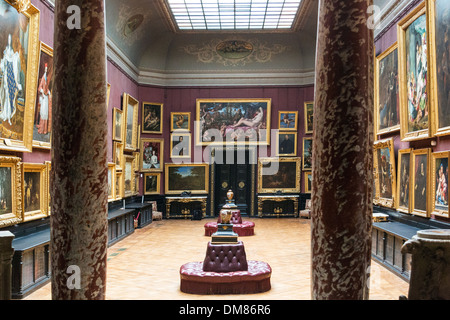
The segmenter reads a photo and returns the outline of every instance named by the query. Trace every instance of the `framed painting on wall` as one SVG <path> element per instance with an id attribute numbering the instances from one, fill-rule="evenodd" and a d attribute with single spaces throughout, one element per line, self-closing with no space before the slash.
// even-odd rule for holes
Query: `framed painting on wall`
<path id="1" fill-rule="evenodd" d="M 270 145 L 270 129 L 271 99 L 197 99 L 196 106 L 196 120 L 195 141 L 196 145 L 222 145 L 226 143 L 240 145 Z"/>
<path id="2" fill-rule="evenodd" d="M 160 194 L 160 185 L 161 173 L 145 173 L 144 176 L 144 195 Z"/>
<path id="3" fill-rule="evenodd" d="M 449 214 L 448 199 L 449 193 L 448 189 L 449 163 L 450 151 L 446 151 L 444 152 L 436 152 L 431 154 L 431 190 L 432 190 L 430 199 L 431 207 L 431 214 L 439 216 L 448 218 Z"/>
<path id="4" fill-rule="evenodd" d="M 43 164 L 22 163 L 22 176 L 23 174 L 22 183 L 23 205 L 23 211 L 24 221 L 29 221 L 45 217 L 47 216 L 46 197 L 47 199 L 45 177 L 46 165 Z"/>
<path id="5" fill-rule="evenodd" d="M 305 102 L 304 105 L 304 129 L 306 134 L 310 134 L 313 133 L 313 120 L 314 102 L 312 101 L 308 102 Z"/>
<path id="6" fill-rule="evenodd" d="M 430 77 L 430 105 L 434 106 L 433 114 L 432 131 L 432 135 L 446 135 L 450 134 L 450 45 L 450 2 L 447 0 L 427 0 L 427 14 L 429 30 L 429 55 L 430 59 L 429 63 Z"/>
<path id="7" fill-rule="evenodd" d="M 305 193 L 311 193 L 312 187 L 312 172 L 310 171 L 305 171 L 304 174 L 304 179 Z"/>
<path id="8" fill-rule="evenodd" d="M 34 119 L 33 132 L 33 147 L 47 148 L 51 148 L 51 137 L 52 121 L 51 117 L 52 111 L 52 105 L 53 79 L 53 49 L 41 41 L 40 47 L 39 74 L 39 79 L 37 91 Z"/>
<path id="9" fill-rule="evenodd" d="M 279 156 L 297 156 L 297 132 L 291 132 L 287 131 L 289 132 L 276 132 L 276 155 Z"/>
<path id="10" fill-rule="evenodd" d="M 126 151 L 135 151 L 137 147 L 136 144 L 138 131 L 137 133 L 137 129 L 138 113 L 139 102 L 134 98 L 128 94 L 124 92 L 123 99 L 123 108 L 122 106 L 124 120 L 123 123 L 123 136 L 122 134 L 124 149 Z"/>
<path id="11" fill-rule="evenodd" d="M 124 141 L 123 140 L 123 130 L 124 126 L 123 125 L 124 121 L 123 115 L 123 111 L 117 108 L 113 108 L 113 120 L 112 131 L 113 140 L 120 142 Z"/>
<path id="12" fill-rule="evenodd" d="M 51 192 L 50 183 L 51 165 L 51 161 L 45 161 L 46 171 L 45 169 L 46 174 L 45 172 L 46 179 L 45 177 L 46 185 L 46 192 L 47 196 L 45 200 L 46 200 L 47 215 L 50 215 L 51 213 Z"/>
<path id="13" fill-rule="evenodd" d="M 7 156 L 0 156 L 0 227 L 5 227 L 19 223 L 23 221 L 22 194 L 21 186 L 22 176 L 21 159 L 17 157 Z"/>
<path id="14" fill-rule="evenodd" d="M 404 141 L 423 139 L 429 137 L 433 119 L 431 115 L 429 101 L 429 83 L 428 60 L 427 53 L 428 49 L 427 42 L 427 23 L 425 2 L 422 2 L 404 18 L 399 23 L 397 28 L 398 32 L 399 72 L 399 87 L 401 122 L 401 139 Z"/>
<path id="15" fill-rule="evenodd" d="M 398 44 L 394 43 L 391 47 L 376 57 L 375 70 L 375 77 L 374 81 L 375 89 L 375 93 L 374 97 L 375 103 L 374 117 L 375 127 L 375 136 L 388 132 L 391 132 L 400 130 L 400 116 L 399 93 L 398 64 Z"/>
<path id="16" fill-rule="evenodd" d="M 412 165 L 414 166 L 412 172 L 413 189 L 411 195 L 412 193 L 412 208 L 411 213 L 419 216 L 428 217 L 429 209 L 428 193 L 430 189 L 429 186 L 429 171 L 430 153 L 430 149 L 420 149 L 412 151 Z"/>
<path id="17" fill-rule="evenodd" d="M 142 133 L 146 133 L 161 134 L 163 129 L 163 104 L 159 103 L 143 102 L 142 107 L 142 122 L 141 127 Z"/>
<path id="18" fill-rule="evenodd" d="M 115 188 L 115 199 L 118 200 L 123 198 L 124 196 L 124 189 L 123 176 L 123 172 L 121 171 L 116 171 Z"/>
<path id="19" fill-rule="evenodd" d="M 33 125 L 38 77 L 40 49 L 39 32 L 40 11 L 31 4 L 20 13 L 20 2 L 14 1 L 15 5 L 11 5 L 12 1 L 0 0 L 0 56 L 0 149 L 23 152 L 31 152 L 33 143 Z"/>
<path id="20" fill-rule="evenodd" d="M 140 157 L 140 172 L 147 172 L 154 171 L 158 172 L 162 171 L 164 164 L 164 159 L 163 161 L 164 153 L 164 139 L 154 138 L 141 138 Z"/>
<path id="21" fill-rule="evenodd" d="M 204 163 L 198 164 L 175 164 L 171 163 L 165 165 L 165 194 L 180 194 L 186 191 L 195 194 L 207 194 L 209 189 L 208 187 L 209 175 L 209 165 Z"/>
<path id="22" fill-rule="evenodd" d="M 171 112 L 170 120 L 171 126 L 171 131 L 181 130 L 190 131 L 190 117 L 191 113 L 189 112 Z"/>
<path id="23" fill-rule="evenodd" d="M 313 143 L 312 137 L 306 137 L 304 138 L 303 139 L 303 158 L 302 166 L 303 170 L 312 170 L 312 141 Z"/>
<path id="24" fill-rule="evenodd" d="M 116 178 L 115 163 L 108 163 L 108 201 L 112 201 L 115 200 L 115 180 Z"/>
<path id="25" fill-rule="evenodd" d="M 275 193 L 279 191 L 283 192 L 298 193 L 300 192 L 301 169 L 301 157 L 276 157 L 272 158 L 258 158 L 258 193 Z"/>
<path id="26" fill-rule="evenodd" d="M 171 142 L 170 148 L 171 154 L 171 158 L 190 158 L 191 148 L 191 134 L 189 133 L 174 132 L 171 134 L 171 138 L 170 142 Z"/>
<path id="27" fill-rule="evenodd" d="M 124 160 L 123 147 L 123 143 L 122 143 L 115 141 L 113 143 L 113 162 L 114 162 L 116 166 L 116 170 L 122 170 L 124 166 Z"/>
<path id="28" fill-rule="evenodd" d="M 124 191 L 124 195 L 125 197 L 134 195 L 135 193 L 135 180 L 134 165 L 135 167 L 134 160 L 135 162 L 134 156 L 128 155 L 124 155 L 125 159 L 124 170 L 123 168 Z"/>
<path id="29" fill-rule="evenodd" d="M 384 207 L 395 208 L 396 186 L 396 180 L 395 159 L 393 138 L 388 138 L 390 139 L 381 140 L 374 142 L 374 157 L 376 157 L 376 165 L 377 177 L 376 175 L 377 193 L 376 197 L 377 201 L 377 204 Z"/>
<path id="30" fill-rule="evenodd" d="M 278 114 L 278 129 L 281 130 L 287 131 L 291 130 L 293 131 L 297 131 L 298 119 L 298 111 L 279 111 Z"/>
<path id="31" fill-rule="evenodd" d="M 398 161 L 397 190 L 396 207 L 397 211 L 405 213 L 411 213 L 411 193 L 412 187 L 411 172 L 412 168 L 411 163 L 411 155 L 412 149 L 403 149 L 398 151 Z"/>

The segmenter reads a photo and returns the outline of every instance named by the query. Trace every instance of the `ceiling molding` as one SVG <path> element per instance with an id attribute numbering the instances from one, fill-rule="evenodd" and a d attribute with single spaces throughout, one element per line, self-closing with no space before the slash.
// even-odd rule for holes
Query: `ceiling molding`
<path id="1" fill-rule="evenodd" d="M 375 41 L 388 31 L 391 27 L 397 23 L 403 15 L 402 14 L 410 9 L 416 5 L 422 0 L 391 0 L 383 9 L 380 13 L 379 18 L 379 23 L 377 27 L 374 31 L 374 35 Z"/>

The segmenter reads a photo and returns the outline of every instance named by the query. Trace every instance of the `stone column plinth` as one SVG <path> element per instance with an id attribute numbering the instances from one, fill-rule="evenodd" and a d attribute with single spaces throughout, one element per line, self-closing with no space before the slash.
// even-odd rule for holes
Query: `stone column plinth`
<path id="1" fill-rule="evenodd" d="M 107 150 L 108 142 L 107 138 L 106 81 L 106 60 L 104 0 L 58 0 L 55 7 L 54 60 L 54 96 L 52 112 L 53 129 L 52 136 L 52 164 L 50 180 L 51 186 L 51 245 L 52 299 L 88 300 L 105 298 L 107 245 Z"/>
<path id="2" fill-rule="evenodd" d="M 412 254 L 411 261 L 411 267 L 410 284 L 408 296 L 408 300 L 450 300 L 450 230 L 445 230 L 434 229 L 430 230 L 421 230 L 410 240 L 405 243 L 402 248 L 402 253 L 408 253 Z"/>
<path id="3" fill-rule="evenodd" d="M 370 27 L 368 10 L 373 0 L 320 0 L 317 41 L 313 146 L 311 235 L 312 239 L 312 299 L 368 299 L 367 278 L 370 265 L 371 245 L 373 166 L 373 62 L 374 48 L 373 31 Z"/>
<path id="4" fill-rule="evenodd" d="M 12 280 L 11 276 L 12 274 L 12 259 L 14 252 L 14 250 L 12 246 L 12 242 L 14 238 L 14 234 L 8 231 L 0 231 L 0 300 L 11 300 Z"/>

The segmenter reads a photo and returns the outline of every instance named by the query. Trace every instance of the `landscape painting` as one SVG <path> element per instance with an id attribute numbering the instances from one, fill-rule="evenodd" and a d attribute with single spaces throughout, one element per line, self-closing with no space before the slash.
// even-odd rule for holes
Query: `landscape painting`
<path id="1" fill-rule="evenodd" d="M 165 171 L 165 175 L 166 179 L 165 183 L 166 193 L 173 194 L 181 194 L 182 192 L 201 193 L 208 193 L 208 175 L 209 169 L 207 164 L 166 164 Z"/>

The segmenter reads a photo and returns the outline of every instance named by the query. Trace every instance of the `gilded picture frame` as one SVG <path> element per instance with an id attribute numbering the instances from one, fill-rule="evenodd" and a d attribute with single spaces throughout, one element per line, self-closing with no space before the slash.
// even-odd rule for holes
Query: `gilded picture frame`
<path id="1" fill-rule="evenodd" d="M 412 151 L 412 162 L 413 166 L 412 175 L 413 188 L 412 191 L 412 199 L 411 212 L 412 214 L 424 217 L 429 217 L 429 208 L 430 200 L 429 202 L 430 182 L 429 174 L 430 170 L 430 148 L 424 149 L 418 149 Z"/>
<path id="2" fill-rule="evenodd" d="M 114 141 L 123 142 L 123 137 L 124 129 L 123 131 L 124 126 L 124 122 L 123 111 L 117 108 L 113 108 L 113 115 L 112 132 L 112 136 Z"/>
<path id="3" fill-rule="evenodd" d="M 190 192 L 193 194 L 208 194 L 209 188 L 209 165 L 205 163 L 179 164 L 169 163 L 165 163 L 165 194 L 180 194 L 184 192 Z"/>
<path id="4" fill-rule="evenodd" d="M 270 145 L 271 111 L 271 99 L 196 99 L 196 118 L 195 145 L 199 146 L 216 145 Z"/>
<path id="5" fill-rule="evenodd" d="M 109 83 L 107 83 L 107 88 L 106 92 L 107 92 L 106 104 L 106 108 L 107 110 L 109 106 L 110 94 L 111 88 L 111 84 Z"/>
<path id="6" fill-rule="evenodd" d="M 142 114 L 141 112 L 142 118 L 141 127 L 142 133 L 162 134 L 163 130 L 163 103 L 147 102 L 143 102 L 142 105 Z"/>
<path id="7" fill-rule="evenodd" d="M 0 228 L 17 224 L 23 221 L 22 192 L 22 173 L 21 158 L 10 156 L 0 156 Z"/>
<path id="8" fill-rule="evenodd" d="M 53 49 L 45 43 L 40 42 L 40 53 L 38 78 L 39 76 L 38 86 L 36 92 L 33 132 L 33 148 L 51 149 L 51 144 L 52 116 L 51 118 L 53 89 Z"/>
<path id="9" fill-rule="evenodd" d="M 377 201 L 377 205 L 390 208 L 395 208 L 396 188 L 396 172 L 394 148 L 394 143 L 392 138 L 381 140 L 374 142 L 374 157 L 376 157 L 377 173 L 376 179 L 377 189 L 376 199 Z"/>
<path id="10" fill-rule="evenodd" d="M 171 132 L 179 130 L 188 131 L 190 131 L 191 113 L 189 112 L 171 112 L 170 117 L 170 128 Z"/>
<path id="11" fill-rule="evenodd" d="M 428 31 L 425 2 L 422 2 L 397 24 L 397 30 L 399 61 L 399 81 L 400 113 L 401 119 L 400 124 L 400 134 L 402 141 L 408 141 L 424 139 L 431 137 L 431 129 L 433 126 L 433 110 L 431 107 L 429 97 L 430 88 L 429 84 L 428 55 L 429 49 L 427 45 L 428 39 Z"/>
<path id="12" fill-rule="evenodd" d="M 46 180 L 46 190 L 47 194 L 46 201 L 47 215 L 50 216 L 51 214 L 51 185 L 50 181 L 51 167 L 51 161 L 45 161 L 46 171 L 45 176 L 46 174 L 45 182 Z"/>
<path id="13" fill-rule="evenodd" d="M 298 111 L 278 111 L 278 128 L 279 130 L 288 131 L 297 131 L 298 125 Z"/>
<path id="14" fill-rule="evenodd" d="M 313 127 L 314 101 L 306 101 L 308 102 L 304 102 L 304 130 L 305 134 L 312 134 L 313 132 Z"/>
<path id="15" fill-rule="evenodd" d="M 304 189 L 305 193 L 311 193 L 312 187 L 312 171 L 305 171 L 304 174 Z"/>
<path id="16" fill-rule="evenodd" d="M 123 136 L 122 134 L 124 150 L 125 151 L 131 152 L 137 149 L 136 143 L 137 139 L 137 127 L 139 107 L 139 101 L 128 94 L 124 92 L 123 97 L 123 106 L 122 106 L 124 122 L 123 123 Z"/>
<path id="17" fill-rule="evenodd" d="M 264 194 L 265 193 L 275 193 L 279 192 L 288 193 L 300 193 L 301 169 L 301 157 L 262 157 L 258 159 L 258 193 Z"/>
<path id="18" fill-rule="evenodd" d="M 275 155 L 278 156 L 297 156 L 297 132 L 287 131 L 277 131 L 275 137 L 276 135 L 276 151 Z"/>
<path id="19" fill-rule="evenodd" d="M 163 171 L 164 165 L 164 139 L 160 138 L 141 138 L 140 155 L 140 172 L 159 172 Z"/>
<path id="20" fill-rule="evenodd" d="M 411 204 L 412 200 L 411 193 L 413 184 L 412 183 L 411 175 L 413 167 L 412 165 L 412 148 L 398 150 L 397 180 L 396 201 L 396 209 L 397 211 L 409 214 L 411 213 Z"/>
<path id="21" fill-rule="evenodd" d="M 2 30 L 0 38 L 0 74 L 3 78 L 0 82 L 7 84 L 3 88 L 4 92 L 0 92 L 0 116 L 0 149 L 9 151 L 32 152 L 33 142 L 33 128 L 39 65 L 40 47 L 39 35 L 40 11 L 34 6 L 30 4 L 24 8 L 19 7 L 21 2 L 0 0 L 0 30 Z M 2 70 L 7 63 L 13 66 L 9 71 Z M 8 82 L 7 77 L 16 80 Z"/>
<path id="22" fill-rule="evenodd" d="M 449 167 L 450 151 L 446 151 L 442 152 L 435 152 L 431 154 L 431 182 L 430 205 L 431 203 L 430 213 L 440 217 L 449 218 L 449 208 L 448 201 L 449 193 L 448 189 Z"/>
<path id="23" fill-rule="evenodd" d="M 123 182 L 124 196 L 126 197 L 134 195 L 136 191 L 135 188 L 135 174 L 134 170 L 135 164 L 134 162 L 135 160 L 134 156 L 130 155 L 124 155 L 125 161 L 124 160 L 123 177 Z"/>
<path id="24" fill-rule="evenodd" d="M 430 105 L 433 106 L 433 113 L 432 130 L 431 134 L 434 136 L 450 135 L 450 83 L 448 80 L 450 76 L 449 66 L 450 62 L 450 58 L 449 54 L 450 50 L 450 21 L 449 17 L 450 13 L 450 2 L 447 0 L 426 0 L 426 4 L 428 25 L 429 61 Z"/>
<path id="25" fill-rule="evenodd" d="M 46 217 L 48 214 L 47 207 L 46 174 L 46 164 L 26 163 L 22 163 L 22 191 L 23 199 L 22 203 L 23 221 L 25 222 Z"/>
<path id="26" fill-rule="evenodd" d="M 116 170 L 120 171 L 123 169 L 124 165 L 124 152 L 123 143 L 115 141 L 113 141 L 113 162 L 114 162 L 116 166 Z"/>
<path id="27" fill-rule="evenodd" d="M 170 152 L 171 158 L 190 158 L 191 156 L 191 135 L 192 134 L 181 131 L 180 133 L 177 129 L 177 131 L 172 132 L 170 136 Z"/>
<path id="28" fill-rule="evenodd" d="M 139 172 L 140 164 L 140 152 L 138 151 L 134 152 L 133 151 L 133 155 L 135 159 L 134 173 L 135 172 Z"/>
<path id="29" fill-rule="evenodd" d="M 124 189 L 123 172 L 121 171 L 116 171 L 115 188 L 115 200 L 119 200 L 123 198 L 124 196 Z"/>
<path id="30" fill-rule="evenodd" d="M 302 157 L 302 169 L 305 170 L 312 170 L 312 152 L 313 138 L 311 137 L 304 137 L 303 139 L 302 152 L 303 152 Z"/>
<path id="31" fill-rule="evenodd" d="M 144 177 L 144 193 L 145 195 L 149 195 L 160 194 L 161 192 L 160 187 L 161 173 L 145 173 L 143 179 Z"/>
<path id="32" fill-rule="evenodd" d="M 375 107 L 374 112 L 375 132 L 375 136 L 390 132 L 395 132 L 400 130 L 399 76 L 398 53 L 398 43 L 396 42 L 382 53 L 376 57 L 375 67 L 374 88 L 375 86 L 374 103 Z"/>
<path id="33" fill-rule="evenodd" d="M 116 170 L 116 166 L 114 162 L 109 162 L 108 165 L 108 202 L 110 201 L 114 201 L 116 197 L 115 196 L 115 188 Z"/>

